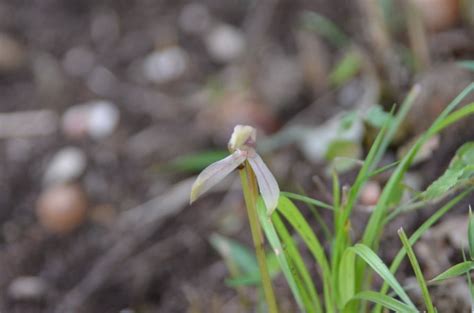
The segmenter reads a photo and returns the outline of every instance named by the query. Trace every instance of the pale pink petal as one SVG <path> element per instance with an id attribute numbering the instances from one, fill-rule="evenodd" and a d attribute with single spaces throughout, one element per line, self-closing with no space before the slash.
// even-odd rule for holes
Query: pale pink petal
<path id="1" fill-rule="evenodd" d="M 190 203 L 194 202 L 198 198 L 205 192 L 221 181 L 223 179 L 236 168 L 245 161 L 246 157 L 239 151 L 237 151 L 225 158 L 210 165 L 201 172 L 194 183 L 191 192 Z"/>
<path id="2" fill-rule="evenodd" d="M 274 211 L 277 206 L 280 191 L 276 180 L 273 175 L 268 168 L 259 155 L 255 153 L 253 156 L 248 158 L 248 160 L 255 174 L 261 195 L 267 208 L 267 212 L 269 216 Z"/>

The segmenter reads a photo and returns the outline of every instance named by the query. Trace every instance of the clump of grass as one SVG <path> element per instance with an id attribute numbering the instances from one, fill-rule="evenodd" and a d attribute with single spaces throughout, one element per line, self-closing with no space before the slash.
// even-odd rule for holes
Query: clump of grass
<path id="1" fill-rule="evenodd" d="M 454 276 L 469 274 L 474 268 L 474 222 L 471 215 L 468 234 L 471 259 L 456 265 L 431 280 L 426 280 L 411 248 L 427 230 L 473 190 L 472 183 L 474 176 L 474 145 L 465 145 L 459 150 L 447 171 L 424 192 L 416 195 L 408 203 L 401 203 L 400 195 L 403 190 L 403 178 L 421 148 L 429 139 L 457 121 L 474 113 L 474 102 L 455 110 L 467 95 L 474 90 L 474 83 L 467 87 L 451 102 L 430 127 L 415 143 L 400 161 L 387 167 L 379 168 L 378 164 L 403 120 L 407 114 L 419 92 L 418 85 L 412 89 L 396 114 L 382 127 L 366 157 L 352 186 L 342 195 L 341 188 L 337 175 L 333 174 L 332 204 L 293 193 L 280 192 L 273 177 L 261 160 L 255 163 L 255 138 L 249 135 L 241 141 L 241 146 L 231 151 L 234 158 L 216 171 L 204 170 L 197 182 L 198 190 L 194 189 L 192 199 L 204 189 L 210 188 L 208 181 L 213 184 L 234 169 L 239 168 L 261 280 L 269 312 L 278 312 L 276 297 L 273 292 L 271 278 L 268 272 L 262 229 L 301 312 L 321 313 L 352 312 L 381 312 L 383 308 L 400 312 L 420 312 L 394 274 L 407 254 L 421 289 L 427 312 L 436 312 L 429 291 L 429 285 Z M 386 264 L 377 254 L 385 226 L 396 216 L 410 209 L 420 208 L 429 203 L 440 201 L 455 192 L 459 193 L 442 206 L 408 237 L 402 229 L 399 233 L 403 246 L 390 264 Z M 378 201 L 370 216 L 360 241 L 355 242 L 351 234 L 351 217 L 361 191 L 370 178 L 389 168 L 393 168 L 393 172 L 384 188 Z M 332 215 L 332 225 L 325 227 L 325 237 L 329 242 L 321 241 L 294 201 L 305 203 L 318 209 L 328 210 Z M 301 249 L 308 250 L 318 268 L 317 277 L 311 275 L 310 266 L 303 257 Z M 381 277 L 384 285 L 377 291 L 373 283 L 374 273 Z M 267 169 L 262 172 L 261 165 Z"/>

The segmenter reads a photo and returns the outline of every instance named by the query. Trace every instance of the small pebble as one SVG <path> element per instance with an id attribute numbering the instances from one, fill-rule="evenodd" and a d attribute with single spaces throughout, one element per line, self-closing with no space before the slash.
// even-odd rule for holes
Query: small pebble
<path id="1" fill-rule="evenodd" d="M 92 138 L 97 139 L 101 139 L 106 137 L 112 134 L 116 127 L 119 121 L 119 112 L 115 105 L 110 102 L 105 101 L 97 102 L 92 106 L 88 122 L 89 134 Z"/>
<path id="2" fill-rule="evenodd" d="M 380 197 L 382 191 L 381 187 L 379 183 L 374 181 L 368 181 L 362 189 L 360 198 L 361 204 L 365 205 L 370 206 L 376 205 Z"/>
<path id="3" fill-rule="evenodd" d="M 43 181 L 46 185 L 61 183 L 70 182 L 78 178 L 85 171 L 87 163 L 85 153 L 80 149 L 76 147 L 66 147 L 57 152 L 53 157 L 49 163 L 45 172 Z"/>
<path id="4" fill-rule="evenodd" d="M 208 31 L 211 24 L 211 17 L 209 12 L 206 6 L 198 2 L 185 5 L 180 13 L 178 20 L 179 25 L 181 29 L 185 32 L 192 34 L 202 34 Z"/>
<path id="5" fill-rule="evenodd" d="M 414 4 L 418 7 L 421 17 L 424 23 L 428 30 L 435 32 L 446 30 L 452 27 L 460 20 L 459 0 L 414 0 Z"/>
<path id="6" fill-rule="evenodd" d="M 183 75 L 187 68 L 187 56 L 184 50 L 178 47 L 170 47 L 163 50 L 154 52 L 147 56 L 143 62 L 142 69 L 144 75 L 148 80 L 159 84 L 174 81 Z"/>
<path id="7" fill-rule="evenodd" d="M 225 63 L 233 61 L 238 58 L 242 55 L 245 48 L 245 42 L 243 34 L 236 28 L 232 26 L 228 25 L 219 25 L 212 30 L 206 37 L 206 46 L 208 51 L 212 58 L 217 61 Z"/>
<path id="8" fill-rule="evenodd" d="M 82 224 L 86 216 L 87 202 L 85 194 L 81 188 L 77 185 L 72 185 L 66 184 L 64 185 L 56 185 L 45 190 L 39 197 L 36 208 L 36 213 L 41 225 L 49 231 L 54 233 L 63 234 L 67 233 L 75 229 Z"/>
<path id="9" fill-rule="evenodd" d="M 88 88 L 98 95 L 103 96 L 108 96 L 113 95 L 116 90 L 116 86 L 118 81 L 116 77 L 110 70 L 105 67 L 101 66 L 97 66 L 91 71 L 87 77 L 87 83 Z"/>
<path id="10" fill-rule="evenodd" d="M 66 72 L 67 73 L 72 76 L 84 76 L 90 72 L 93 68 L 95 63 L 95 56 L 93 52 L 88 48 L 83 46 L 79 46 L 71 49 L 67 52 L 63 59 L 62 64 Z"/>
<path id="11" fill-rule="evenodd" d="M 25 51 L 23 47 L 12 37 L 4 33 L 0 33 L 0 72 L 10 72 L 16 70 L 20 68 L 25 64 L 26 58 Z"/>
<path id="12" fill-rule="evenodd" d="M 35 111 L 21 111 L 4 113 L 0 113 L 0 138 L 24 138 L 51 135 L 57 130 L 59 119 L 55 111 L 49 110 L 37 110 Z"/>
<path id="13" fill-rule="evenodd" d="M 97 140 L 103 139 L 111 135 L 116 129 L 120 119 L 120 112 L 114 103 L 104 100 L 97 100 L 73 106 L 65 112 L 62 118 L 62 128 L 65 134 L 73 138 L 80 138 L 87 136 Z"/>
<path id="14" fill-rule="evenodd" d="M 8 294 L 13 300 L 22 301 L 40 300 L 45 297 L 48 289 L 46 283 L 40 278 L 33 276 L 23 276 L 19 277 L 12 281 L 8 288 Z"/>

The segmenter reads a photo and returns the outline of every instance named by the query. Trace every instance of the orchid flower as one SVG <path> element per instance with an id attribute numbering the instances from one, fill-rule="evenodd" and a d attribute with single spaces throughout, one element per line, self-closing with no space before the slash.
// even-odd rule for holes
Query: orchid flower
<path id="1" fill-rule="evenodd" d="M 280 191 L 276 180 L 262 159 L 257 153 L 255 149 L 256 143 L 256 132 L 255 128 L 245 125 L 236 125 L 228 144 L 228 148 L 231 154 L 227 157 L 210 165 L 200 173 L 192 187 L 190 201 L 191 204 L 204 193 L 221 181 L 229 174 L 247 160 L 255 174 L 260 193 L 266 206 L 269 215 L 273 212 L 277 205 Z"/>

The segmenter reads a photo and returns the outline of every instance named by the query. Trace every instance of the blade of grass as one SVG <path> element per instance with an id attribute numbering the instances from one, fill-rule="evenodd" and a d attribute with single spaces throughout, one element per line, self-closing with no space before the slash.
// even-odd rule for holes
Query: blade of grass
<path id="1" fill-rule="evenodd" d="M 260 223 L 265 234 L 270 244 L 276 255 L 280 265 L 282 271 L 287 281 L 295 299 L 297 303 L 301 310 L 304 310 L 303 299 L 300 290 L 297 285 L 294 275 L 294 271 L 292 271 L 283 251 L 283 247 L 274 227 L 266 212 L 266 207 L 261 197 L 257 200 L 257 211 Z"/>
<path id="2" fill-rule="evenodd" d="M 471 271 L 468 271 L 466 274 L 466 278 L 468 285 L 470 293 L 471 303 L 471 311 L 474 312 L 474 290 L 471 277 Z M 464 249 L 462 249 L 463 259 L 464 262 L 466 262 L 466 255 Z"/>
<path id="3" fill-rule="evenodd" d="M 391 163 L 380 168 L 376 169 L 372 172 L 369 175 L 370 179 L 371 178 L 380 174 L 388 170 L 396 167 L 400 162 L 401 161 L 397 161 L 392 163 Z"/>
<path id="4" fill-rule="evenodd" d="M 474 260 L 474 215 L 473 215 L 471 206 L 469 204 L 469 216 L 468 229 L 468 233 L 469 253 L 471 260 Z"/>
<path id="5" fill-rule="evenodd" d="M 401 124 L 405 119 L 408 113 L 412 107 L 421 90 L 419 85 L 414 85 L 409 92 L 407 96 L 401 105 L 399 110 L 387 130 L 387 132 L 375 157 L 371 170 L 374 170 L 378 163 L 379 163 L 388 147 L 399 129 Z"/>
<path id="6" fill-rule="evenodd" d="M 283 242 L 283 246 L 289 258 L 292 262 L 302 280 L 305 289 L 310 298 L 311 302 L 305 305 L 307 312 L 323 312 L 319 298 L 319 297 L 308 270 L 303 260 L 293 239 L 286 228 L 278 213 L 272 214 L 272 220 L 279 236 Z"/>
<path id="7" fill-rule="evenodd" d="M 336 46 L 341 48 L 345 46 L 350 42 L 348 38 L 339 28 L 334 22 L 327 18 L 315 12 L 305 11 L 307 12 L 303 12 L 302 18 L 303 26 L 308 29 L 317 33 L 321 36 L 327 39 Z"/>
<path id="8" fill-rule="evenodd" d="M 338 288 L 338 304 L 339 309 L 343 308 L 348 301 L 354 296 L 355 290 L 355 253 L 348 248 L 344 252 L 339 266 L 337 286 Z"/>
<path id="9" fill-rule="evenodd" d="M 335 220 L 334 224 L 335 230 L 335 239 L 332 244 L 332 254 L 331 265 L 333 269 L 339 268 L 339 264 L 343 253 L 349 244 L 349 226 L 348 219 L 351 213 L 361 189 L 368 179 L 370 170 L 373 166 L 374 159 L 377 154 L 382 142 L 388 126 L 384 126 L 378 134 L 369 152 L 363 165 L 358 174 L 356 179 L 347 196 L 340 205 L 340 210 L 337 210 L 335 214 Z M 333 272 L 333 283 L 337 282 L 337 274 Z M 356 284 L 358 279 L 356 278 Z"/>
<path id="10" fill-rule="evenodd" d="M 404 303 L 390 297 L 386 295 L 371 291 L 364 291 L 355 295 L 346 305 L 346 307 L 343 312 L 346 313 L 352 313 L 355 311 L 350 306 L 351 302 L 363 300 L 372 302 L 384 307 L 388 309 L 396 312 L 411 313 L 415 313 L 420 312 L 416 309 Z"/>
<path id="11" fill-rule="evenodd" d="M 317 207 L 311 203 L 307 202 L 305 202 L 306 205 L 309 209 L 316 220 L 318 224 L 318 225 L 322 230 L 324 234 L 325 239 L 330 242 L 333 238 L 332 234 L 327 224 L 324 220 L 319 211 Z M 300 189 L 301 196 L 307 196 L 302 188 L 298 188 Z"/>
<path id="12" fill-rule="evenodd" d="M 228 152 L 224 150 L 212 150 L 208 151 L 205 151 L 194 154 L 186 155 L 178 157 L 173 160 L 168 164 L 163 167 L 163 169 L 173 170 L 185 172 L 195 172 L 200 171 L 207 167 L 207 166 L 228 156 Z"/>
<path id="13" fill-rule="evenodd" d="M 470 103 L 458 110 L 450 114 L 444 119 L 436 124 L 436 128 L 435 126 L 431 131 L 433 135 L 440 132 L 440 131 L 456 122 L 461 119 L 469 115 L 474 113 L 474 103 Z"/>
<path id="14" fill-rule="evenodd" d="M 400 298 L 404 303 L 415 309 L 416 308 L 402 287 L 394 276 L 385 264 L 370 248 L 365 245 L 361 244 L 357 244 L 353 247 L 348 248 L 359 256 L 389 285 Z"/>
<path id="15" fill-rule="evenodd" d="M 431 299 L 425 278 L 424 277 L 419 264 L 413 250 L 411 245 L 402 227 L 398 231 L 399 236 L 406 251 L 411 264 L 415 274 L 416 278 L 421 289 L 426 308 L 428 313 L 434 313 L 436 312 Z"/>
<path id="16" fill-rule="evenodd" d="M 330 205 L 319 200 L 314 199 L 307 196 L 301 195 L 295 193 L 287 192 L 282 192 L 284 191 L 280 192 L 280 195 L 284 196 L 288 198 L 296 200 L 301 201 L 307 204 L 315 205 L 315 206 L 330 210 L 334 210 L 333 206 Z"/>
<path id="17" fill-rule="evenodd" d="M 326 308 L 327 313 L 335 312 L 334 305 L 334 296 L 333 292 L 334 290 L 331 281 L 331 269 L 324 251 L 324 249 L 316 236 L 302 215 L 297 208 L 291 201 L 291 200 L 284 196 L 280 196 L 279 204 L 277 209 L 299 234 L 312 254 L 321 269 L 321 272 L 323 284 L 323 291 Z"/>
<path id="18" fill-rule="evenodd" d="M 455 265 L 435 277 L 428 282 L 433 283 L 434 283 L 451 278 L 460 276 L 474 269 L 474 261 L 466 261 Z"/>
<path id="19" fill-rule="evenodd" d="M 435 121 L 425 134 L 423 134 L 401 161 L 387 183 L 373 212 L 370 217 L 361 242 L 376 250 L 379 242 L 381 230 L 384 224 L 384 219 L 394 193 L 396 192 L 405 173 L 408 169 L 417 153 L 421 147 L 430 137 L 442 129 L 439 126 L 454 108 L 459 105 L 464 98 L 474 89 L 474 83 L 472 83 L 461 92 L 446 108 Z M 357 280 L 363 281 L 359 278 L 363 277 L 365 270 L 365 265 L 361 262 L 356 271 L 359 276 Z"/>
<path id="20" fill-rule="evenodd" d="M 470 188 L 457 196 L 451 200 L 433 214 L 410 236 L 409 241 L 411 245 L 414 245 L 425 232 L 442 217 L 451 209 L 471 192 L 474 188 Z M 390 270 L 393 275 L 397 270 L 406 254 L 405 249 L 401 248 L 394 259 L 391 265 Z M 380 291 L 383 295 L 386 293 L 389 287 L 385 281 Z M 375 313 L 381 312 L 381 306 L 376 306 L 373 311 Z"/>
<path id="21" fill-rule="evenodd" d="M 466 69 L 474 71 L 474 61 L 472 60 L 463 60 L 465 61 L 461 61 L 457 62 L 458 65 Z"/>

